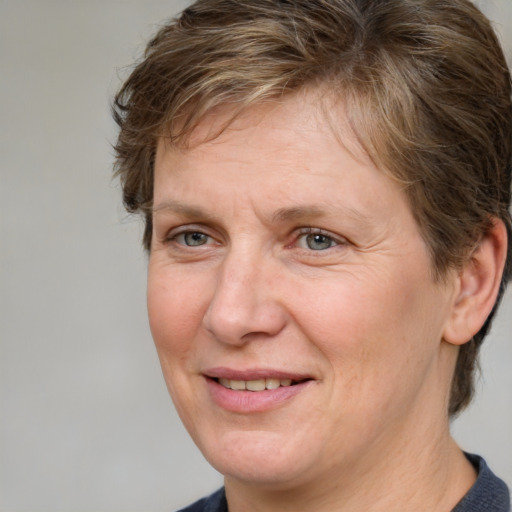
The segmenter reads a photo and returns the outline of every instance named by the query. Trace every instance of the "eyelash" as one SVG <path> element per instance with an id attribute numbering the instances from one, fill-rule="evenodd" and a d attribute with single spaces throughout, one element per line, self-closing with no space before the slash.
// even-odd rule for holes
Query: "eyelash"
<path id="1" fill-rule="evenodd" d="M 342 237 L 336 236 L 319 228 L 309 227 L 298 228 L 297 234 L 291 244 L 286 247 L 291 248 L 295 247 L 303 251 L 318 253 L 323 252 L 334 247 L 347 244 L 347 240 Z M 172 243 L 181 250 L 188 250 L 199 247 L 211 245 L 211 242 L 216 240 L 212 236 L 204 232 L 199 226 L 197 229 L 191 228 L 168 235 L 163 242 L 168 245 Z M 207 237 L 205 243 L 193 244 L 187 244 L 185 240 L 179 241 L 180 239 L 189 235 L 197 235 Z M 323 242 L 329 245 L 315 249 L 310 247 L 307 240 L 311 236 L 324 238 L 316 241 L 321 244 Z M 303 241 L 309 246 L 306 247 L 298 245 Z"/>
<path id="2" fill-rule="evenodd" d="M 328 249 L 338 246 L 347 244 L 347 240 L 340 236 L 336 236 L 319 228 L 308 227 L 304 228 L 300 228 L 297 237 L 292 245 L 296 246 L 298 242 L 302 239 L 306 240 L 310 236 L 321 236 L 330 241 L 331 245 L 323 249 L 316 249 L 300 247 L 298 248 L 305 250 L 309 252 L 322 252 Z"/>
<path id="3" fill-rule="evenodd" d="M 187 248 L 200 247 L 204 245 L 208 245 L 208 243 L 203 244 L 191 245 L 178 241 L 180 237 L 184 238 L 188 235 L 202 235 L 211 240 L 214 240 L 214 238 L 200 229 L 188 229 L 175 233 L 168 235 L 164 240 L 165 244 L 175 243 L 178 247 L 183 248 Z"/>

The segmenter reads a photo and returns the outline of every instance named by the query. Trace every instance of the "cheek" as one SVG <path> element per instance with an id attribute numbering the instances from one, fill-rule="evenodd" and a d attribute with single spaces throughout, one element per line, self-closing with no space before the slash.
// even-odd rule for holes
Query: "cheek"
<path id="1" fill-rule="evenodd" d="M 160 355 L 167 354 L 180 359 L 191 347 L 191 342 L 202 321 L 202 306 L 197 293 L 197 286 L 188 280 L 180 279 L 179 274 L 169 271 L 164 271 L 150 266 L 148 274 L 147 304 L 150 327 L 156 347 Z"/>
<path id="2" fill-rule="evenodd" d="M 295 299 L 297 304 L 295 317 L 308 337 L 322 353 L 331 366 L 335 376 L 354 386 L 373 387 L 372 393 L 379 394 L 405 379 L 414 380 L 414 373 L 421 370 L 435 354 L 440 340 L 442 329 L 442 305 L 438 306 L 431 287 L 416 278 L 387 279 L 383 275 L 346 275 L 340 280 L 327 281 Z"/>
<path id="3" fill-rule="evenodd" d="M 180 282 L 176 273 L 168 273 L 150 266 L 148 276 L 147 300 L 149 321 L 152 335 L 157 351 L 166 384 L 177 411 L 185 425 L 190 429 L 191 423 L 190 419 L 198 413 L 193 387 L 196 377 L 191 363 L 194 348 L 193 339 L 201 323 L 201 315 L 196 295 L 192 293 L 194 286 Z"/>

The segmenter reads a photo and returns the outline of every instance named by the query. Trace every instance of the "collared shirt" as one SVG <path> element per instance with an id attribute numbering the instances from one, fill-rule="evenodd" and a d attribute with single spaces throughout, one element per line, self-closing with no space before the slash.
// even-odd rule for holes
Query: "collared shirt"
<path id="1" fill-rule="evenodd" d="M 477 480 L 465 496 L 461 499 L 452 512 L 510 512 L 510 500 L 509 491 L 505 483 L 495 475 L 489 468 L 483 458 L 475 455 L 465 453 L 466 456 L 474 466 L 478 474 Z"/>
<path id="2" fill-rule="evenodd" d="M 477 480 L 465 496 L 461 499 L 452 512 L 511 512 L 510 503 L 509 491 L 505 483 L 492 472 L 482 458 L 476 455 L 465 454 L 475 468 L 478 474 Z M 191 505 L 178 512 L 228 512 L 227 504 L 224 489 L 222 488 L 210 496 L 202 499 Z"/>

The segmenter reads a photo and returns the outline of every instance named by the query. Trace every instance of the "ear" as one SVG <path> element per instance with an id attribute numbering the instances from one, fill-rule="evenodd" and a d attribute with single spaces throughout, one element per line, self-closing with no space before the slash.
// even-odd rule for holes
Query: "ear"
<path id="1" fill-rule="evenodd" d="M 454 345 L 461 345 L 469 341 L 481 328 L 492 310 L 497 298 L 507 253 L 507 232 L 504 223 L 499 219 L 493 217 L 491 227 L 483 236 L 457 277 L 457 288 L 452 305 L 452 312 L 445 327 L 443 339 L 447 342 Z"/>

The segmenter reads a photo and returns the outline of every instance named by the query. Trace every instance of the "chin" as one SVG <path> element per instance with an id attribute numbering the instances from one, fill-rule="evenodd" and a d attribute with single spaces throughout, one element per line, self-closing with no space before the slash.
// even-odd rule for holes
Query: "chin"
<path id="1" fill-rule="evenodd" d="M 223 434 L 221 438 L 211 443 L 200 443 L 200 447 L 209 463 L 218 471 L 226 477 L 249 484 L 275 489 L 287 489 L 307 480 L 307 476 L 316 465 L 314 460 L 318 451 L 318 446 L 312 446 L 312 443 L 299 440 L 288 439 L 283 443 L 283 436 L 274 432 L 264 431 L 231 431 Z"/>

